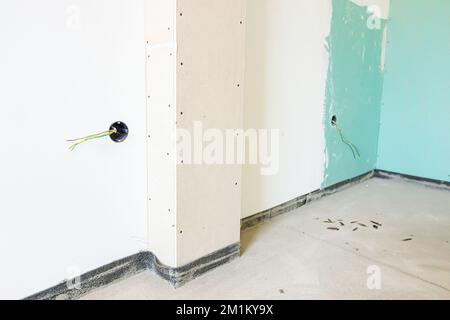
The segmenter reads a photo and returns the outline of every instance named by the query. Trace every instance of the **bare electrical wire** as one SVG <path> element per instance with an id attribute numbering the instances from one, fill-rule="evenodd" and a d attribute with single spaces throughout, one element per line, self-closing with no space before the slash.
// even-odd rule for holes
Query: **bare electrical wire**
<path id="1" fill-rule="evenodd" d="M 338 132 L 342 142 L 347 145 L 350 149 L 355 160 L 356 159 L 361 157 L 359 150 L 353 143 L 346 139 L 343 133 L 341 128 L 338 126 L 336 121 L 331 122 Z"/>
<path id="2" fill-rule="evenodd" d="M 117 129 L 114 128 L 113 130 L 110 130 L 95 134 L 94 134 L 81 138 L 69 140 L 66 141 L 68 142 L 72 142 L 74 143 L 69 146 L 69 148 L 72 151 L 76 150 L 74 149 L 81 144 L 91 140 L 107 137 L 115 133 L 117 133 Z"/>

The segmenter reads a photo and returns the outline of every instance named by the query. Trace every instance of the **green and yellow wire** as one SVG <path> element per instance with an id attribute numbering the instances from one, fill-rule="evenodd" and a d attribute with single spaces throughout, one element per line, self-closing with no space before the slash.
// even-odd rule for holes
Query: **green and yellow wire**
<path id="1" fill-rule="evenodd" d="M 102 132 L 97 134 L 93 134 L 82 138 L 70 140 L 67 140 L 67 142 L 72 142 L 74 143 L 70 145 L 69 148 L 73 152 L 75 148 L 81 144 L 91 140 L 97 139 L 110 136 L 112 134 L 117 133 L 117 129 L 114 128 L 113 130 L 110 130 Z"/>
<path id="2" fill-rule="evenodd" d="M 336 122 L 332 122 L 333 126 L 335 127 L 338 132 L 342 142 L 348 146 L 351 151 L 354 158 L 355 159 L 360 158 L 361 156 L 359 150 L 353 143 L 346 139 L 343 133 L 341 128 L 338 126 Z"/>

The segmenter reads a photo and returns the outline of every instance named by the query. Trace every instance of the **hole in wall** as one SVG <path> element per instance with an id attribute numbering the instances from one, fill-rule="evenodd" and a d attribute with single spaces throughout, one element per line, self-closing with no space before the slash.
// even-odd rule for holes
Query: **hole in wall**
<path id="1" fill-rule="evenodd" d="M 337 116 L 335 115 L 333 115 L 331 119 L 331 124 L 334 128 L 337 124 Z"/>
<path id="2" fill-rule="evenodd" d="M 126 124 L 120 121 L 114 123 L 110 126 L 110 130 L 115 130 L 115 133 L 111 133 L 110 137 L 114 142 L 120 143 L 124 141 L 125 141 L 128 136 L 129 132 L 129 130 Z"/>

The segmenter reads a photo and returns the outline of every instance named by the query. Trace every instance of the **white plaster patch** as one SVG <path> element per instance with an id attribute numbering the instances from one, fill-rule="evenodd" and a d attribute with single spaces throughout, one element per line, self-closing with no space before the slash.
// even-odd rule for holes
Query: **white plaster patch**
<path id="1" fill-rule="evenodd" d="M 381 71 L 383 71 L 385 70 L 386 62 L 386 55 L 388 36 L 388 25 L 385 25 L 384 30 L 382 43 L 382 47 L 381 58 L 380 67 Z"/>

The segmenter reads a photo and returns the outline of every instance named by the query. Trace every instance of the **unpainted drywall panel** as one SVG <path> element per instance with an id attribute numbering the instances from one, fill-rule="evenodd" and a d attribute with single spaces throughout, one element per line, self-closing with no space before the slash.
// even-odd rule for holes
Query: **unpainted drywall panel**
<path id="1" fill-rule="evenodd" d="M 280 129 L 279 170 L 276 174 L 268 176 L 261 175 L 261 165 L 244 165 L 243 174 L 243 217 L 249 216 L 320 188 L 324 176 L 325 151 L 324 127 L 323 123 L 324 103 L 328 65 L 328 56 L 325 46 L 326 38 L 330 33 L 331 10 L 331 2 L 327 0 L 300 1 L 296 0 L 247 0 L 246 66 L 245 77 L 245 128 Z"/>
<path id="2" fill-rule="evenodd" d="M 175 90 L 176 80 L 176 52 L 175 27 L 176 1 L 146 0 L 146 7 L 147 71 L 147 111 L 148 133 L 147 137 L 148 143 L 148 194 L 149 210 L 148 223 L 149 249 L 157 256 L 161 263 L 172 267 L 176 267 L 176 142 L 175 138 L 176 126 L 176 101 Z"/>
<path id="3" fill-rule="evenodd" d="M 450 181 L 450 132 L 449 128 L 450 112 L 450 66 L 449 62 L 450 52 L 450 2 L 445 0 L 414 1 L 396 0 L 392 2 L 388 36 L 389 42 L 387 49 L 385 82 L 381 112 L 381 121 L 378 162 L 377 168 L 432 179 Z"/>
<path id="4" fill-rule="evenodd" d="M 147 248 L 146 229 L 147 204 L 146 199 L 146 150 L 144 11 L 142 0 L 80 0 L 76 1 L 56 0 L 18 0 L 0 2 L 0 34 L 2 49 L 0 53 L 0 114 L 3 132 L 8 133 L 1 142 L 0 191 L 0 248 L 1 252 L 0 277 L 0 298 L 7 299 L 21 298 L 54 285 L 66 279 L 143 250 Z M 71 153 L 65 140 L 107 130 L 112 122 L 123 121 L 129 126 L 130 134 L 125 143 L 117 144 L 106 138 L 81 145 Z"/>
<path id="5" fill-rule="evenodd" d="M 177 43 L 178 47 L 177 80 L 177 114 L 178 128 L 187 130 L 193 134 L 194 121 L 200 121 L 204 129 L 212 128 L 220 130 L 242 128 L 243 105 L 245 16 L 245 0 L 177 0 Z M 178 230 L 177 247 L 177 264 L 182 265 L 239 241 L 240 236 L 241 188 L 241 165 L 209 165 L 205 164 L 191 165 L 178 163 L 177 172 L 177 226 Z"/>

